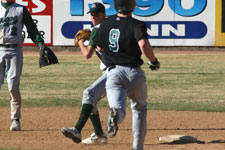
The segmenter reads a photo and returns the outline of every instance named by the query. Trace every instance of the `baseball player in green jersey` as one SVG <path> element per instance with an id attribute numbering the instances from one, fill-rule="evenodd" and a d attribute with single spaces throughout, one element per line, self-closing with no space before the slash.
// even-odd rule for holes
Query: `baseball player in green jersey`
<path id="1" fill-rule="evenodd" d="M 143 150 L 144 146 L 144 142 L 147 128 L 147 123 L 146 119 L 147 115 L 147 89 L 146 80 L 144 72 L 141 68 L 143 61 L 140 56 L 143 54 L 148 58 L 149 62 L 149 66 L 151 70 L 158 70 L 160 66 L 159 62 L 155 56 L 148 39 L 147 31 L 147 27 L 145 23 L 136 19 L 132 18 L 132 12 L 136 6 L 136 0 L 114 0 L 114 7 L 118 13 L 116 15 L 110 16 L 103 21 L 99 29 L 96 34 L 94 41 L 94 43 L 104 51 L 104 62 L 107 67 L 106 74 L 107 78 L 106 85 L 106 90 L 108 102 L 110 107 L 107 124 L 107 132 L 109 137 L 115 137 L 118 129 L 118 123 L 120 123 L 124 120 L 126 113 L 126 100 L 127 96 L 131 100 L 132 118 L 132 123 L 133 143 L 132 150 Z"/>
<path id="2" fill-rule="evenodd" d="M 84 144 L 103 144 L 107 143 L 107 136 L 103 132 L 97 107 L 97 102 L 106 96 L 105 81 L 106 83 L 106 74 L 104 71 L 102 75 L 90 86 L 86 89 L 84 90 L 82 102 L 82 108 L 79 119 L 74 128 L 62 128 L 61 130 L 64 136 L 71 138 L 74 142 L 79 143 L 81 142 L 81 131 L 89 117 L 90 117 L 92 123 L 95 131 L 89 138 L 82 140 L 83 145 Z M 92 4 L 89 12 L 87 12 L 91 14 L 91 19 L 94 26 L 92 29 L 91 35 L 88 46 L 85 46 L 84 41 L 83 39 L 79 40 L 79 46 L 83 55 L 88 59 L 93 55 L 93 54 L 95 50 L 100 60 L 102 60 L 104 53 L 96 50 L 93 40 L 101 22 L 104 20 L 105 16 L 105 9 L 104 5 L 98 2 Z M 101 62 L 101 64 L 100 69 L 105 70 L 105 65 Z"/>
<path id="3" fill-rule="evenodd" d="M 28 34 L 34 43 L 41 47 L 47 47 L 44 45 L 44 41 L 37 29 L 27 8 L 26 7 L 13 2 L 13 0 L 1 0 L 0 9 L 0 88 L 3 83 L 5 75 L 8 85 L 8 89 L 10 94 L 11 116 L 12 123 L 10 129 L 12 131 L 21 131 L 20 117 L 21 119 L 21 100 L 20 87 L 19 89 L 20 83 L 20 78 L 22 70 L 23 62 L 23 57 L 22 44 L 24 41 L 22 34 L 22 30 L 24 25 L 26 26 Z"/>

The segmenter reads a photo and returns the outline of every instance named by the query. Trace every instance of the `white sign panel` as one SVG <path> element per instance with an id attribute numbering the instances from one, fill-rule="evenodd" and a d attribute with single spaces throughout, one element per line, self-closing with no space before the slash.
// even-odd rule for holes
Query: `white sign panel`
<path id="1" fill-rule="evenodd" d="M 46 45 L 52 45 L 53 38 L 52 34 L 53 28 L 53 23 L 52 25 L 53 19 L 53 0 L 15 0 L 15 2 L 22 5 L 27 7 L 31 15 L 34 22 L 37 26 L 38 29 L 44 40 Z M 24 41 L 24 45 L 35 45 L 28 35 L 26 27 L 24 27 L 23 31 Z"/>
<path id="2" fill-rule="evenodd" d="M 51 43 L 51 16 L 32 16 L 33 21 L 35 22 L 40 33 L 43 36 L 45 43 Z M 30 39 L 28 34 L 27 31 L 26 27 L 24 27 L 23 34 L 23 35 L 25 39 L 24 38 L 24 43 L 29 44 L 33 44 L 33 41 Z"/>
<path id="3" fill-rule="evenodd" d="M 153 46 L 213 46 L 215 41 L 214 31 L 215 25 L 214 26 L 215 18 L 215 0 L 137 0 L 137 6 L 133 13 L 133 17 L 134 17 L 143 21 L 147 24 L 148 30 L 148 37 L 150 41 Z M 73 46 L 73 39 L 76 32 L 80 29 L 87 28 L 92 26 L 90 19 L 90 15 L 85 13 L 89 10 L 90 4 L 94 2 L 100 2 L 104 4 L 106 8 L 106 15 L 112 15 L 117 14 L 113 6 L 113 0 L 62 0 L 58 1 L 54 0 L 52 5 L 54 6 L 53 11 L 54 16 L 53 21 L 54 26 L 53 29 L 53 45 L 64 45 Z"/>

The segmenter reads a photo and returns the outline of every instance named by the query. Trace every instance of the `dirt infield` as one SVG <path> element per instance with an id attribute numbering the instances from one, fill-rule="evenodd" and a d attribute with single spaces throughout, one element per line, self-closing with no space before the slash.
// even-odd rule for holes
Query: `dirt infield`
<path id="1" fill-rule="evenodd" d="M 119 125 L 119 130 L 116 138 L 110 139 L 109 140 L 107 145 L 96 145 L 88 146 L 73 143 L 70 139 L 66 138 L 61 134 L 60 129 L 63 127 L 71 127 L 75 125 L 80 113 L 80 109 L 76 108 L 59 107 L 53 108 L 22 108 L 22 117 L 21 121 L 22 125 L 22 132 L 11 132 L 9 129 L 11 123 L 10 116 L 10 107 L 0 107 L 0 148 L 9 148 L 27 150 L 103 150 L 131 150 L 132 146 L 131 109 L 127 109 L 127 115 L 125 121 Z M 145 150 L 225 150 L 225 113 L 212 112 L 168 111 L 158 111 L 148 110 L 148 121 L 147 134 L 144 147 Z M 159 137 L 174 134 L 188 135 L 197 137 L 198 141 L 197 143 L 185 144 L 159 144 Z M 204 48 L 196 50 L 193 48 L 188 48 L 181 50 L 168 50 L 163 48 L 156 51 L 156 53 L 163 54 L 171 54 L 180 53 L 178 54 L 189 53 L 197 54 L 200 53 L 221 53 L 225 54 L 225 50 L 218 48 L 203 50 Z M 93 132 L 93 128 L 89 120 L 82 132 L 83 139 L 88 137 Z M 100 108 L 100 116 L 104 130 L 106 124 L 108 109 L 104 109 Z M 58 54 L 73 54 L 80 53 L 79 51 L 71 52 L 57 51 Z M 33 51 L 25 51 L 25 53 L 33 53 L 38 54 L 39 52 L 35 50 Z"/>
<path id="2" fill-rule="evenodd" d="M 127 150 L 132 148 L 131 113 L 130 109 L 127 110 L 127 115 L 125 121 L 119 125 L 119 130 L 116 138 L 110 139 L 109 140 L 107 145 L 103 145 L 85 146 L 81 144 L 76 144 L 72 142 L 72 140 L 66 138 L 61 134 L 60 129 L 63 127 L 69 127 L 73 126 L 79 117 L 80 109 L 72 108 L 22 108 L 22 115 L 23 117 L 21 121 L 22 125 L 22 132 L 9 132 L 10 122 L 10 108 L 1 108 L 0 111 L 1 116 L 0 119 L 0 148 L 36 149 L 45 150 L 76 150 L 80 149 L 85 150 Z M 195 112 L 163 111 L 156 111 L 148 110 L 148 124 L 146 140 L 144 146 L 145 150 L 225 150 L 225 113 L 205 112 Z M 198 143 L 184 144 L 175 144 L 171 145 L 167 144 L 160 144 L 158 140 L 159 137 L 172 134 L 179 134 L 197 137 L 199 141 Z M 87 137 L 94 131 L 89 120 L 82 132 L 83 139 Z M 108 109 L 100 109 L 100 113 L 103 126 L 105 128 Z"/>

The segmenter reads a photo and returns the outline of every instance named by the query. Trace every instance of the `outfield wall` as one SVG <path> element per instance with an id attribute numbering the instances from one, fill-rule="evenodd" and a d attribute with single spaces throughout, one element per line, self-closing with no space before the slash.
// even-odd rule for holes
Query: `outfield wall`
<path id="1" fill-rule="evenodd" d="M 145 21 L 148 28 L 148 38 L 153 46 L 225 46 L 225 15 L 221 15 L 225 10 L 225 0 L 137 0 L 137 6 L 133 13 L 133 17 Z M 92 24 L 90 20 L 90 15 L 86 13 L 89 9 L 91 3 L 96 2 L 100 2 L 104 4 L 106 8 L 106 16 L 117 14 L 113 6 L 113 0 L 15 0 L 16 2 L 27 6 L 32 15 L 33 18 L 45 40 L 48 45 L 59 46 L 72 46 L 75 33 L 80 29 L 91 28 Z M 25 45 L 33 45 L 27 34 L 24 29 Z"/>
<path id="2" fill-rule="evenodd" d="M 215 24 L 215 46 L 225 46 L 225 0 L 216 0 L 216 13 L 215 11 L 216 15 L 214 16 L 216 16 L 215 21 L 216 19 Z"/>

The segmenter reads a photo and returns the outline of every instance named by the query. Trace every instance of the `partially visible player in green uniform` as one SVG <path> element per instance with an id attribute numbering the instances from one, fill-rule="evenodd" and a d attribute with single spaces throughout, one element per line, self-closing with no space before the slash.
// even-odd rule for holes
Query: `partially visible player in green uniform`
<path id="1" fill-rule="evenodd" d="M 26 7 L 13 2 L 13 0 L 1 0 L 0 9 L 0 87 L 4 83 L 4 79 L 5 75 L 8 84 L 8 88 L 10 95 L 11 113 L 11 117 L 12 123 L 10 129 L 12 131 L 21 131 L 20 117 L 21 119 L 21 105 L 20 82 L 20 77 L 22 72 L 23 60 L 23 55 L 22 44 L 24 41 L 22 34 L 24 24 L 25 25 L 28 33 L 33 42 L 38 45 L 41 49 L 46 48 L 44 41 L 36 27 L 28 10 Z"/>
<path id="2" fill-rule="evenodd" d="M 95 82 L 84 91 L 83 95 L 82 104 L 82 108 L 80 116 L 78 121 L 75 127 L 69 128 L 62 128 L 61 130 L 64 136 L 71 138 L 75 143 L 79 143 L 82 141 L 83 144 L 103 144 L 107 143 L 107 136 L 103 132 L 97 107 L 97 102 L 106 96 L 105 81 L 106 83 L 106 76 L 105 72 L 103 72 L 102 76 L 98 78 Z M 79 46 L 83 55 L 88 59 L 92 56 L 95 51 L 101 61 L 100 69 L 104 71 L 105 67 L 104 63 L 102 62 L 102 58 L 104 54 L 104 53 L 96 50 L 93 40 L 101 22 L 104 20 L 105 16 L 105 9 L 104 5 L 98 2 L 96 2 L 91 5 L 90 11 L 87 13 L 90 13 L 92 22 L 94 26 L 92 29 L 91 35 L 88 46 L 85 46 L 84 40 L 79 40 Z M 81 134 L 81 131 L 89 117 L 90 117 L 92 123 L 95 131 L 90 137 L 86 139 L 82 140 Z"/>

